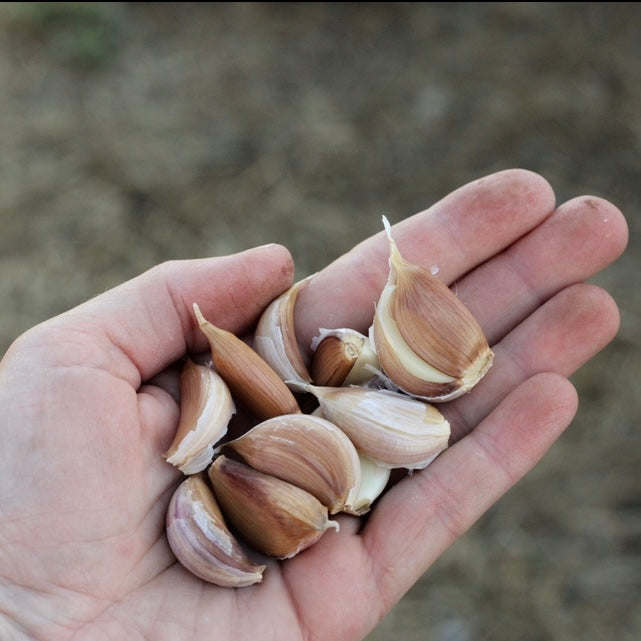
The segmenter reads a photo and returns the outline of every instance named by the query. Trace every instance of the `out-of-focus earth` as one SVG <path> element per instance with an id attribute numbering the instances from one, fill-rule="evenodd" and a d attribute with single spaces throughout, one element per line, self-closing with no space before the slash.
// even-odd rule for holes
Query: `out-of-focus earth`
<path id="1" fill-rule="evenodd" d="M 566 434 L 530 475 L 514 488 L 432 567 L 369 637 L 367 641 L 638 641 L 641 637 L 641 297 L 639 285 L 641 209 L 641 3 L 342 3 L 338 4 L 70 3 L 3 3 L 0 18 L 0 354 L 24 330 L 164 260 L 224 254 L 267 242 L 282 242 L 293 252 L 299 277 L 315 271 L 380 228 L 381 213 L 395 220 L 419 211 L 467 181 L 508 167 L 524 167 L 545 175 L 561 200 L 588 193 L 608 198 L 627 214 L 632 240 L 624 257 L 594 280 L 612 292 L 623 313 L 617 340 L 572 378 L 582 398 L 579 414 Z"/>

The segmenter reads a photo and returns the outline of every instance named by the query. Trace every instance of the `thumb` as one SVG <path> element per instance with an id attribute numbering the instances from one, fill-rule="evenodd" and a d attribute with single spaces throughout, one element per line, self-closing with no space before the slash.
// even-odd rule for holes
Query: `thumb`
<path id="1" fill-rule="evenodd" d="M 88 366 L 106 370 L 137 387 L 188 352 L 205 350 L 208 343 L 199 330 L 193 316 L 192 305 L 197 302 L 205 316 L 214 323 L 236 333 L 248 332 L 266 305 L 291 285 L 293 277 L 293 264 L 289 253 L 283 246 L 267 245 L 225 257 L 166 262 L 157 266 L 137 277 L 29 331 L 31 346 L 42 350 L 48 363 L 53 366 Z"/>

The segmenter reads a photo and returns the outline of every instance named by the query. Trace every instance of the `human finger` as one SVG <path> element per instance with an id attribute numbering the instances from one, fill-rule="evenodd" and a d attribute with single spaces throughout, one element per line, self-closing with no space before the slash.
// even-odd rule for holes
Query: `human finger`
<path id="1" fill-rule="evenodd" d="M 453 192 L 427 210 L 394 225 L 393 235 L 406 260 L 429 267 L 438 266 L 440 278 L 448 284 L 508 246 L 542 222 L 554 210 L 554 195 L 548 183 L 539 175 L 523 170 L 507 170 L 475 181 Z M 320 327 L 351 327 L 360 331 L 366 330 L 372 320 L 374 305 L 387 278 L 389 250 L 387 238 L 382 232 L 361 243 L 316 275 L 300 293 L 296 309 L 296 330 L 302 346 L 308 346 Z"/>
<path id="2" fill-rule="evenodd" d="M 512 390 L 531 377 L 542 372 L 553 372 L 568 377 L 608 344 L 615 336 L 619 326 L 619 314 L 617 305 L 607 292 L 593 285 L 577 284 L 564 289 L 540 307 L 493 347 L 495 354 L 493 366 L 470 394 L 465 395 L 441 407 L 452 427 L 452 438 L 455 442 L 468 433 L 494 409 Z"/>
<path id="3" fill-rule="evenodd" d="M 145 463 L 149 469 L 160 467 L 166 475 L 162 478 L 171 481 L 175 479 L 175 468 L 169 465 L 157 466 L 160 461 L 159 452 L 166 452 L 175 435 L 179 417 L 179 406 L 173 398 L 163 389 L 155 385 L 143 384 L 138 391 L 137 397 L 140 422 L 140 440 L 146 444 L 142 450 L 149 458 Z"/>
<path id="4" fill-rule="evenodd" d="M 609 202 L 592 196 L 583 196 L 564 203 L 539 225 L 504 251 L 479 266 L 456 282 L 455 289 L 457 295 L 477 319 L 491 344 L 498 341 L 539 306 L 560 290 L 570 285 L 587 280 L 618 258 L 626 246 L 628 235 L 627 225 L 621 212 Z"/>
<path id="5" fill-rule="evenodd" d="M 207 343 L 193 317 L 192 304 L 197 302 L 205 316 L 214 323 L 239 334 L 248 330 L 268 303 L 280 294 L 292 283 L 293 269 L 290 253 L 282 246 L 268 245 L 226 257 L 167 262 L 158 266 L 131 280 L 46 323 L 46 336 L 42 336 L 42 326 L 31 335 L 49 344 L 44 357 L 69 366 L 77 361 L 107 370 L 135 386 L 160 372 L 187 352 L 205 350 Z"/>
<path id="6" fill-rule="evenodd" d="M 427 468 L 401 481 L 378 504 L 362 533 L 363 543 L 370 557 L 371 582 L 375 584 L 384 611 L 390 608 L 433 562 L 491 506 L 536 464 L 572 420 L 577 408 L 576 392 L 567 380 L 555 374 L 545 373 L 533 377 L 520 385 L 472 432 L 443 453 Z"/>

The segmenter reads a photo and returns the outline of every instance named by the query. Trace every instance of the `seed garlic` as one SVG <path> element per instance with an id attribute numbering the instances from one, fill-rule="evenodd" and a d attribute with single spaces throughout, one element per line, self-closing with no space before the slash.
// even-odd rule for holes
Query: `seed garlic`
<path id="1" fill-rule="evenodd" d="M 311 378 L 304 361 L 296 338 L 294 324 L 294 310 L 297 296 L 310 277 L 296 283 L 280 296 L 273 301 L 264 311 L 260 318 L 255 331 L 254 346 L 257 352 L 288 385 L 291 389 L 296 390 L 299 384 L 306 384 L 311 382 Z"/>
<path id="2" fill-rule="evenodd" d="M 334 514 L 351 505 L 360 487 L 360 461 L 355 447 L 343 431 L 325 419 L 309 415 L 295 414 L 272 418 L 254 427 L 240 437 L 224 444 L 221 449 L 223 453 L 232 453 L 256 470 L 294 484 L 310 493 Z"/>
<path id="3" fill-rule="evenodd" d="M 164 457 L 189 475 L 174 491 L 167 514 L 167 539 L 178 560 L 195 575 L 223 587 L 242 587 L 259 582 L 266 567 L 252 561 L 244 545 L 261 554 L 285 560 L 314 544 L 329 529 L 338 530 L 338 523 L 328 516 L 341 512 L 358 516 L 366 513 L 388 485 L 391 468 L 423 469 L 449 446 L 450 424 L 430 402 L 450 400 L 470 390 L 490 368 L 494 356 L 476 320 L 452 291 L 428 269 L 408 263 L 400 254 L 384 217 L 390 251 L 388 279 L 376 305 L 368 337 L 350 328 L 320 329 L 311 346 L 313 355 L 309 369 L 294 331 L 294 312 L 297 295 L 309 279 L 297 283 L 267 306 L 256 326 L 253 348 L 238 337 L 208 322 L 194 303 L 194 314 L 210 345 L 213 367 L 199 366 L 188 360 L 181 375 L 181 414 L 176 436 Z M 258 422 L 241 436 L 220 444 L 237 403 L 244 406 Z"/>
<path id="4" fill-rule="evenodd" d="M 181 414 L 176 436 L 165 455 L 167 462 L 177 466 L 184 474 L 192 474 L 204 470 L 213 458 L 214 445 L 226 434 L 229 421 L 236 409 L 230 391 L 220 376 L 210 368 L 188 360 L 181 373 L 180 382 Z"/>
<path id="5" fill-rule="evenodd" d="M 174 554 L 183 566 L 200 578 L 223 587 L 244 587 L 260 582 L 265 566 L 254 563 L 231 533 L 211 492 L 201 475 L 195 475 L 184 479 L 174 492 L 169 504 L 166 520 L 166 531 L 169 544 Z"/>
<path id="6" fill-rule="evenodd" d="M 281 559 L 290 558 L 317 541 L 328 528 L 339 529 L 338 523 L 328 519 L 328 509 L 310 493 L 290 483 L 257 471 L 246 465 L 222 455 L 215 459 L 208 472 L 216 498 L 230 523 L 254 549 L 266 555 Z"/>
<path id="7" fill-rule="evenodd" d="M 346 433 L 359 452 L 365 455 L 382 467 L 416 469 L 424 468 L 442 451 L 447 447 L 450 434 L 450 424 L 436 408 L 423 402 L 395 392 L 357 387 L 320 387 L 309 385 L 306 389 L 318 398 L 324 415 Z"/>
<path id="8" fill-rule="evenodd" d="M 341 386 L 356 385 L 364 383 L 375 376 L 377 371 L 380 367 L 377 355 L 370 344 L 369 338 L 354 330 L 347 328 L 338 329 L 321 329 L 319 334 L 312 342 L 311 346 L 314 352 L 311 368 L 313 383 L 320 386 Z"/>
<path id="9" fill-rule="evenodd" d="M 390 266 L 389 277 L 377 304 L 371 335 L 384 373 L 400 390 L 417 397 L 440 402 L 453 399 L 470 390 L 485 374 L 492 364 L 493 354 L 479 325 L 470 312 L 449 288 L 428 269 L 408 262 L 402 257 L 392 236 L 388 220 L 383 218 L 390 245 Z"/>
<path id="10" fill-rule="evenodd" d="M 264 420 L 275 416 L 301 412 L 298 404 L 290 391 L 281 379 L 267 363 L 247 344 L 230 332 L 217 327 L 204 318 L 198 306 L 194 303 L 194 311 L 200 327 L 210 343 L 213 363 L 216 370 L 226 382 L 235 398 L 242 403 L 260 419 Z"/>

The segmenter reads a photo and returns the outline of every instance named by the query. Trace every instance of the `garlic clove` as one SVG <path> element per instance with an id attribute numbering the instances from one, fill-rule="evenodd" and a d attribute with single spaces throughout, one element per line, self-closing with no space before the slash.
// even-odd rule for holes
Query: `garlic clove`
<path id="1" fill-rule="evenodd" d="M 264 554 L 281 559 L 290 558 L 316 542 L 329 527 L 338 530 L 338 523 L 327 519 L 327 508 L 308 492 L 292 484 L 255 470 L 244 464 L 221 455 L 215 459 L 209 470 L 209 475 L 215 495 L 229 522 L 254 549 Z"/>
<path id="2" fill-rule="evenodd" d="M 266 308 L 258 322 L 255 333 L 254 347 L 257 352 L 290 388 L 296 390 L 299 383 L 308 383 L 312 381 L 304 361 L 295 334 L 294 311 L 297 297 L 301 289 L 310 277 L 296 283 L 274 301 Z"/>
<path id="3" fill-rule="evenodd" d="M 210 368 L 188 360 L 184 366 L 180 378 L 180 418 L 176 435 L 165 455 L 166 460 L 177 467 L 186 474 L 192 474 L 203 470 L 212 461 L 214 445 L 225 435 L 230 420 L 235 411 L 235 406 L 228 388 L 221 377 Z"/>
<path id="4" fill-rule="evenodd" d="M 361 384 L 372 378 L 380 367 L 377 355 L 370 345 L 369 338 L 355 330 L 344 328 L 339 329 L 321 329 L 319 334 L 312 342 L 312 347 L 314 354 L 311 367 L 312 379 L 315 385 L 337 387 L 343 385 Z"/>
<path id="5" fill-rule="evenodd" d="M 360 453 L 365 455 L 381 466 L 392 468 L 420 469 L 426 467 L 448 444 L 450 433 L 449 423 L 435 407 L 402 394 L 389 391 L 354 387 L 331 388 L 308 385 L 306 389 L 317 397 L 325 417 L 344 431 Z"/>
<path id="6" fill-rule="evenodd" d="M 166 519 L 166 531 L 169 544 L 178 561 L 187 569 L 198 577 L 222 587 L 244 587 L 260 582 L 265 566 L 253 563 L 239 543 L 230 532 L 210 489 L 200 475 L 187 477 L 177 488 L 171 498 Z"/>
<path id="7" fill-rule="evenodd" d="M 221 450 L 226 453 L 232 452 L 238 456 L 248 465 L 257 470 L 293 484 L 307 491 L 327 507 L 331 514 L 339 512 L 347 504 L 351 503 L 360 486 L 360 463 L 356 449 L 344 432 L 327 420 L 311 415 L 295 414 L 272 418 L 254 427 L 242 436 L 221 446 Z"/>
<path id="8" fill-rule="evenodd" d="M 229 387 L 235 399 L 244 405 L 261 420 L 284 414 L 300 413 L 300 409 L 292 393 L 281 379 L 255 351 L 232 333 L 217 327 L 204 318 L 197 304 L 193 304 L 193 308 L 200 327 L 210 343 L 213 365 Z"/>
<path id="9" fill-rule="evenodd" d="M 387 467 L 383 467 L 375 462 L 369 457 L 359 453 L 359 457 L 361 470 L 361 481 L 358 492 L 354 495 L 351 502 L 344 507 L 343 511 L 353 515 L 360 516 L 368 512 L 376 499 L 381 495 L 388 483 L 391 473 L 391 468 Z"/>
<path id="10" fill-rule="evenodd" d="M 485 374 L 492 364 L 493 354 L 479 325 L 470 312 L 449 288 L 426 268 L 407 262 L 401 255 L 392 236 L 388 221 L 383 218 L 390 245 L 390 270 L 388 280 L 379 299 L 371 332 L 382 370 L 397 387 L 411 395 L 434 401 L 450 400 L 470 390 Z"/>

